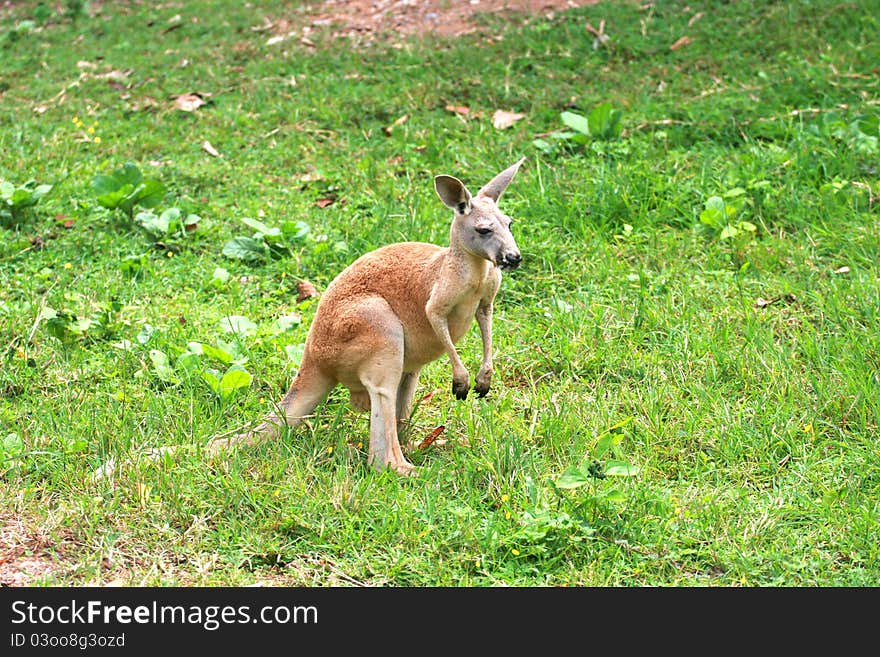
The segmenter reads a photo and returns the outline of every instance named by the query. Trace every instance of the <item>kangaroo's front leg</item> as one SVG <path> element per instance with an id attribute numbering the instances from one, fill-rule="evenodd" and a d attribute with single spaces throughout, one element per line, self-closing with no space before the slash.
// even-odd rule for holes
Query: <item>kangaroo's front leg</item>
<path id="1" fill-rule="evenodd" d="M 432 295 L 426 306 L 426 315 L 435 333 L 438 337 L 449 357 L 451 362 L 453 377 L 453 393 L 456 398 L 462 400 L 466 399 L 470 385 L 469 375 L 456 350 L 449 331 L 447 315 L 451 310 L 451 304 L 444 303 Z"/>
<path id="2" fill-rule="evenodd" d="M 493 370 L 492 339 L 492 328 L 493 300 L 486 302 L 482 302 L 478 308 L 476 314 L 476 320 L 480 330 L 482 341 L 482 360 L 481 367 L 477 375 L 474 389 L 479 397 L 484 397 L 489 392 Z"/>

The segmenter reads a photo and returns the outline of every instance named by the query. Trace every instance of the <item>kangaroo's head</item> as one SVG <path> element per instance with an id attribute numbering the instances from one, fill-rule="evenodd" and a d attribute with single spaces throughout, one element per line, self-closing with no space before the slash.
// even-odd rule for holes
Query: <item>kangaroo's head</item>
<path id="1" fill-rule="evenodd" d="M 503 270 L 512 270 L 518 267 L 522 258 L 511 231 L 511 219 L 500 211 L 497 205 L 498 200 L 513 178 L 525 157 L 497 175 L 472 196 L 464 184 L 456 178 L 448 175 L 435 176 L 435 188 L 440 199 L 455 212 L 450 238 L 451 244 L 473 255 L 489 261 Z"/>

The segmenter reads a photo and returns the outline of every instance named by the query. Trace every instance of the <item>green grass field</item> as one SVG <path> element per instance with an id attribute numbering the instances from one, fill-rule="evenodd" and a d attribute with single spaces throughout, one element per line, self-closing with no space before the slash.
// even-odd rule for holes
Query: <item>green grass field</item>
<path id="1" fill-rule="evenodd" d="M 272 3 L 270 9 L 221 0 L 185 3 L 11 3 L 0 12 L 0 336 L 0 575 L 19 584 L 523 586 L 873 586 L 880 583 L 880 148 L 880 21 L 871 1 L 608 3 L 542 17 L 482 17 L 480 35 L 359 45 L 331 38 L 325 27 L 272 44 L 264 22 L 302 16 L 298 3 Z M 368 250 L 399 240 L 446 243 L 451 215 L 433 193 L 433 175 L 454 174 L 474 189 L 523 155 L 528 159 L 500 205 L 511 217 L 525 263 L 504 279 L 495 314 L 495 380 L 489 397 L 456 402 L 445 357 L 424 369 L 409 438 L 417 444 L 441 424 L 447 427 L 435 444 L 408 454 L 421 473 L 405 479 L 366 466 L 368 417 L 351 411 L 342 388 L 333 392 L 308 426 L 212 466 L 200 449 L 210 438 L 258 419 L 280 399 L 296 368 L 317 299 L 297 300 L 297 284 L 309 280 L 320 292 L 343 267 Z M 131 211 L 103 207 L 93 183 L 129 162 L 155 183 L 151 214 L 109 178 L 99 180 L 105 205 L 131 203 Z M 129 466 L 110 480 L 92 481 L 94 470 L 166 444 L 184 446 L 174 457 Z M 590 135 L 566 136 L 562 112 L 586 116 L 608 103 L 620 119 L 619 132 L 594 113 Z M 480 363 L 476 326 L 458 346 L 473 378 Z M 491 124 L 498 108 L 526 115 L 506 130 Z M 175 108 L 176 96 L 197 92 L 204 104 L 190 112 Z M 595 46 L 584 25 L 604 21 L 609 42 Z"/>

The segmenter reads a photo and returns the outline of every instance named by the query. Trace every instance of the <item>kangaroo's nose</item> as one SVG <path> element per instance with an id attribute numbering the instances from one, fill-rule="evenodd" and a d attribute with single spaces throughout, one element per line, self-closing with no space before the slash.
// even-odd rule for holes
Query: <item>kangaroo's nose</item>
<path id="1" fill-rule="evenodd" d="M 518 252 L 512 252 L 504 255 L 503 262 L 502 264 L 506 266 L 506 268 L 514 269 L 518 267 L 522 260 L 521 254 Z"/>

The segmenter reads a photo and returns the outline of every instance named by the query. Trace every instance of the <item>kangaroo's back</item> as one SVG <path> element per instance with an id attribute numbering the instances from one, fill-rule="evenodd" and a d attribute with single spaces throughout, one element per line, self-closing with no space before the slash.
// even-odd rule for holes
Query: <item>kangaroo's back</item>
<path id="1" fill-rule="evenodd" d="M 322 298 L 320 305 L 326 307 L 348 303 L 361 295 L 380 296 L 386 300 L 398 316 L 405 321 L 416 315 L 424 315 L 424 308 L 438 271 L 439 260 L 446 249 L 432 244 L 417 242 L 403 242 L 388 245 L 363 255 L 345 269 L 332 281 Z"/>
<path id="2" fill-rule="evenodd" d="M 363 255 L 341 272 L 331 283 L 321 298 L 310 333 L 315 352 L 335 353 L 362 318 L 353 315 L 361 312 L 359 301 L 379 297 L 385 300 L 404 327 L 405 342 L 409 348 L 405 356 L 406 361 L 423 363 L 436 358 L 442 351 L 442 346 L 438 344 L 425 313 L 425 307 L 442 264 L 442 260 L 447 249 L 432 244 L 417 242 L 403 242 L 389 245 Z"/>

